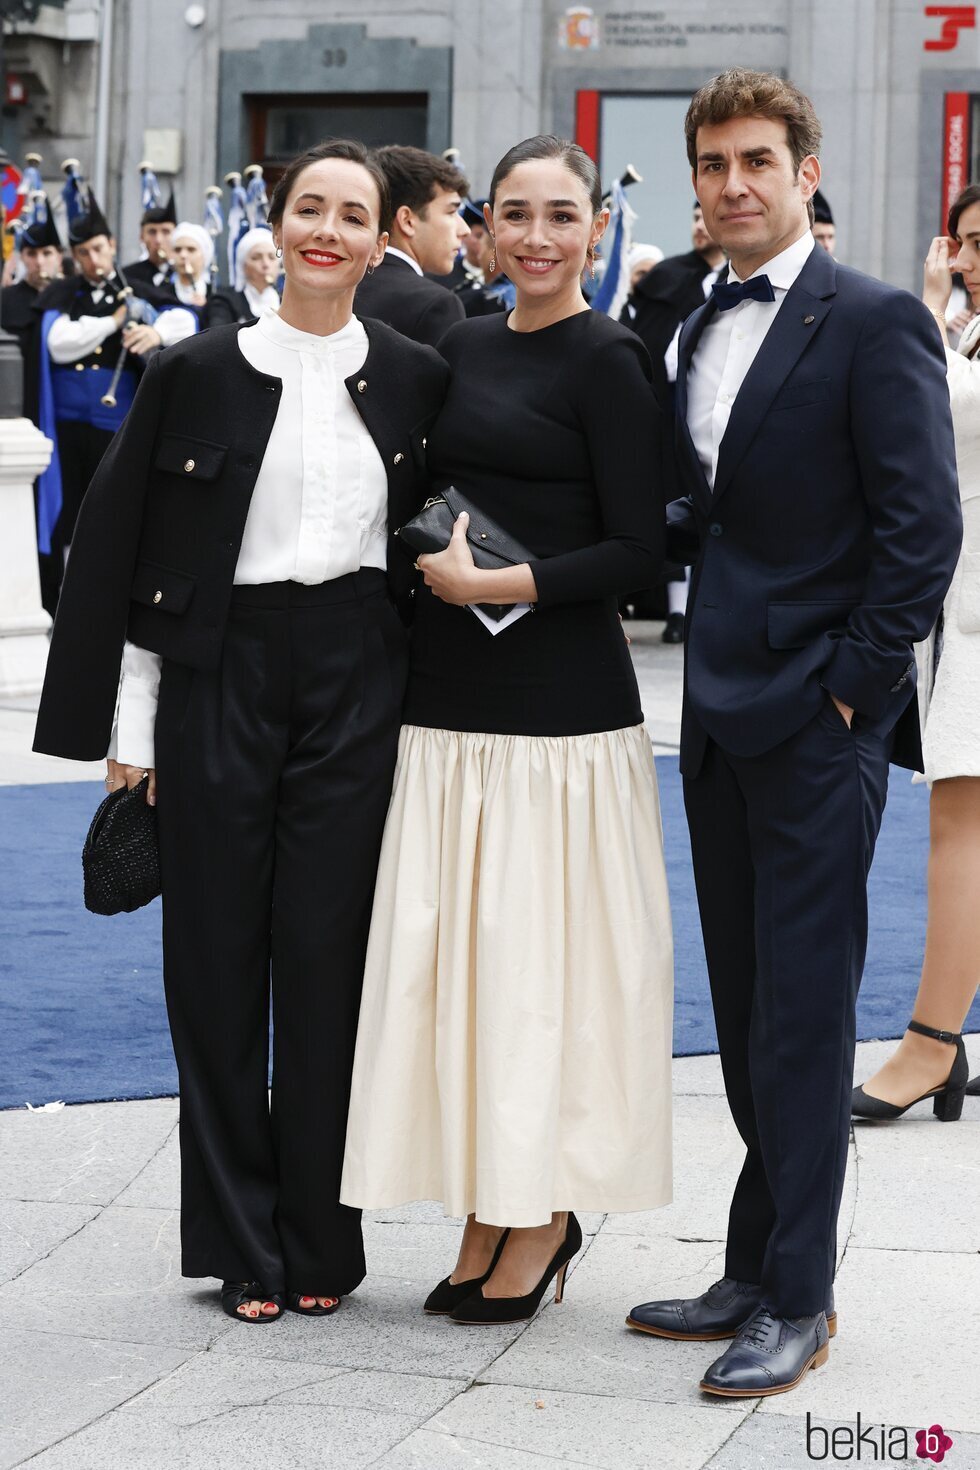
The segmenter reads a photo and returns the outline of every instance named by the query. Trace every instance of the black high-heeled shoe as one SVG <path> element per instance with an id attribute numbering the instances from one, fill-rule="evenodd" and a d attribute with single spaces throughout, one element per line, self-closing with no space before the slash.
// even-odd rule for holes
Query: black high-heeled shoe
<path id="1" fill-rule="evenodd" d="M 429 1315 L 448 1315 L 469 1296 L 480 1289 L 492 1273 L 500 1257 L 510 1230 L 505 1228 L 498 1242 L 489 1266 L 482 1276 L 455 1283 L 451 1282 L 450 1277 L 444 1278 L 430 1293 L 424 1304 L 423 1310 Z"/>
<path id="2" fill-rule="evenodd" d="M 852 1094 L 851 1109 L 852 1117 L 881 1121 L 897 1119 L 918 1103 L 932 1097 L 934 1115 L 942 1121 L 955 1121 L 961 1118 L 964 1098 L 968 1090 L 972 1091 L 974 1084 L 969 1081 L 969 1066 L 962 1035 L 929 1027 L 911 1019 L 906 1030 L 956 1047 L 954 1059 L 946 1082 L 914 1099 L 904 1106 L 889 1103 L 865 1092 L 862 1086 L 855 1087 Z"/>
<path id="3" fill-rule="evenodd" d="M 562 1302 L 568 1264 L 581 1247 L 583 1240 L 581 1228 L 574 1214 L 569 1212 L 565 1236 L 535 1288 L 525 1296 L 502 1298 L 486 1298 L 480 1287 L 450 1314 L 453 1321 L 465 1325 L 483 1325 L 513 1323 L 530 1319 L 537 1310 L 550 1281 L 557 1276 L 555 1298 L 556 1304 Z"/>

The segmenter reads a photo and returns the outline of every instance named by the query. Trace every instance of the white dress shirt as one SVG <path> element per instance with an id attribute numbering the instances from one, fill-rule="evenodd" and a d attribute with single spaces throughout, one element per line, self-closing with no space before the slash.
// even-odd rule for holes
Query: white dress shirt
<path id="1" fill-rule="evenodd" d="M 708 484 L 713 487 L 721 445 L 737 395 L 788 292 L 797 279 L 816 244 L 809 229 L 796 242 L 746 277 L 768 276 L 776 297 L 772 303 L 747 299 L 725 311 L 716 311 L 701 334 L 687 374 L 687 424 Z M 740 279 L 730 266 L 727 281 L 737 283 Z"/>
<path id="2" fill-rule="evenodd" d="M 665 370 L 668 382 L 676 383 L 678 367 L 678 349 L 680 336 L 684 323 L 680 322 L 677 327 L 673 337 L 664 355 Z M 708 271 L 702 280 L 702 288 L 706 301 L 711 294 L 712 286 L 720 279 L 722 274 L 728 268 L 724 262 L 721 266 L 713 270 Z"/>
<path id="3" fill-rule="evenodd" d="M 254 487 L 234 579 L 237 585 L 289 581 L 315 585 L 366 567 L 387 568 L 387 474 L 379 452 L 355 408 L 344 381 L 360 369 L 367 355 L 367 334 L 356 316 L 336 334 L 321 336 L 299 331 L 271 312 L 238 333 L 238 345 L 245 359 L 258 370 L 283 382 L 280 403 Z M 108 754 L 126 765 L 154 766 L 153 740 L 161 657 L 128 642 L 124 650 L 117 720 Z"/>

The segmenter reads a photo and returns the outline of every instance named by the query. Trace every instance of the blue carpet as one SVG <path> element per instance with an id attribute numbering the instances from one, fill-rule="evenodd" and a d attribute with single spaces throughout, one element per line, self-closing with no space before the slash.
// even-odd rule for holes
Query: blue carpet
<path id="1" fill-rule="evenodd" d="M 0 788 L 0 1024 L 3 1038 L 0 1107 L 20 1107 L 60 1099 L 70 1102 L 151 1097 L 176 1093 L 177 1084 L 160 981 L 160 901 L 135 914 L 106 918 L 89 915 L 82 906 L 80 847 L 102 787 L 90 782 Z M 860 1038 L 895 1037 L 903 1030 L 916 989 L 924 936 L 928 801 L 926 787 L 911 787 L 907 773 L 895 770 L 871 883 L 871 941 L 859 1006 Z M 690 855 L 676 759 L 662 756 L 658 762 L 675 932 L 677 992 L 674 1049 L 677 1056 L 717 1051 L 690 867 Z M 973 1008 L 967 1030 L 980 1030 L 980 1006 Z"/>

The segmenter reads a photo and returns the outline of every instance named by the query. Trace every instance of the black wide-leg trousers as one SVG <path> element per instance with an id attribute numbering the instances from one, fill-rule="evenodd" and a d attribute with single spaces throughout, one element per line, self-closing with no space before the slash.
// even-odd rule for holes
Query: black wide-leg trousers
<path id="1" fill-rule="evenodd" d="M 684 784 L 698 898 L 726 1093 L 747 1153 L 731 1205 L 725 1271 L 732 1278 L 764 1285 L 768 1303 L 783 1317 L 811 1315 L 825 1309 L 834 1273 L 837 1222 L 846 1164 L 856 1026 L 855 1008 L 867 943 L 867 878 L 885 803 L 891 740 L 862 729 L 860 715 L 850 731 L 828 697 L 818 716 L 773 750 L 754 758 L 737 758 L 710 741 L 701 770 Z"/>
<path id="2" fill-rule="evenodd" d="M 366 1272 L 358 1211 L 338 1203 L 362 974 L 378 856 L 392 783 L 407 667 L 407 640 L 380 571 L 365 569 L 314 588 L 293 583 L 235 588 L 219 669 L 202 672 L 165 660 L 156 728 L 159 831 L 162 869 L 165 991 L 180 1084 L 182 1274 L 262 1283 L 266 1290 L 340 1296 L 356 1288 Z M 267 1090 L 270 983 L 274 1031 L 272 1105 Z"/>

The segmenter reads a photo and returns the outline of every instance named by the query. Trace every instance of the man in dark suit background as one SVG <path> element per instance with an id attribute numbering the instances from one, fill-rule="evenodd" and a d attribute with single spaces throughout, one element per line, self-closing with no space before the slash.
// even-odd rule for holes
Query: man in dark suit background
<path id="1" fill-rule="evenodd" d="M 826 1360 L 836 1323 L 833 1295 L 837 1218 L 846 1164 L 857 996 L 867 940 L 866 882 L 885 801 L 889 760 L 914 769 L 921 762 L 913 647 L 935 624 L 957 559 L 961 524 L 943 346 L 929 315 L 916 298 L 839 265 L 813 241 L 811 201 L 819 181 L 820 126 L 807 97 L 777 76 L 736 70 L 714 78 L 694 96 L 686 123 L 688 152 L 708 231 L 730 256 L 728 278 L 683 327 L 679 347 L 676 438 L 679 478 L 687 494 L 668 509 L 672 555 L 693 562 L 680 756 L 699 903 L 726 1093 L 747 1153 L 731 1205 L 724 1277 L 701 1296 L 634 1307 L 629 1325 L 655 1335 L 686 1340 L 736 1339 L 703 1375 L 702 1390 L 733 1398 L 786 1391 Z"/>
<path id="2" fill-rule="evenodd" d="M 418 148 L 394 145 L 377 149 L 374 154 L 389 183 L 393 217 L 386 253 L 379 267 L 359 285 L 355 298 L 356 315 L 382 320 L 415 341 L 435 346 L 451 325 L 464 318 L 464 307 L 458 296 L 422 273 L 445 276 L 452 271 L 460 243 L 469 232 L 469 226 L 459 213 L 470 186 L 458 168 L 447 161 Z"/>
<path id="3" fill-rule="evenodd" d="M 636 312 L 628 323 L 639 335 L 650 353 L 654 367 L 654 387 L 662 403 L 669 403 L 670 391 L 664 360 L 668 348 L 682 322 L 705 302 L 705 280 L 714 276 L 724 262 L 724 252 L 711 238 L 705 227 L 700 203 L 695 202 L 692 224 L 692 249 L 688 252 L 662 260 L 633 287 L 630 300 Z"/>

